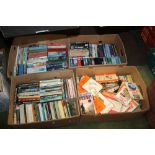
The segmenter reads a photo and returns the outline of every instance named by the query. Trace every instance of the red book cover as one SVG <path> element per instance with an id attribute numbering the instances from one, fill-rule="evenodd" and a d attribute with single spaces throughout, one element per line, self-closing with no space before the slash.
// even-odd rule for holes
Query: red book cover
<path id="1" fill-rule="evenodd" d="M 43 57 L 47 56 L 47 52 L 41 52 L 37 53 L 29 53 L 28 56 L 29 60 L 31 58 Z"/>
<path id="2" fill-rule="evenodd" d="M 81 58 L 79 56 L 77 59 L 77 66 L 81 66 Z"/>
<path id="3" fill-rule="evenodd" d="M 57 49 L 48 49 L 48 53 L 51 52 L 58 52 L 67 51 L 67 49 L 65 48 L 61 48 Z"/>

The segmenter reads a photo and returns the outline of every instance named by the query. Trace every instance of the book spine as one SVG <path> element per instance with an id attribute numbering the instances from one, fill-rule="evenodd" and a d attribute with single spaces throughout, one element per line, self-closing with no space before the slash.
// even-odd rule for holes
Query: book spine
<path id="1" fill-rule="evenodd" d="M 54 121 L 56 118 L 55 111 L 53 106 L 54 104 L 55 103 L 51 102 L 49 103 L 51 112 L 52 118 Z"/>
<path id="2" fill-rule="evenodd" d="M 44 121 L 43 111 L 42 110 L 42 105 L 41 104 L 42 103 L 38 104 L 39 108 L 40 118 L 41 121 Z"/>
<path id="3" fill-rule="evenodd" d="M 20 107 L 20 124 L 25 124 L 26 123 L 25 118 L 24 104 L 20 105 L 19 109 Z"/>
<path id="4" fill-rule="evenodd" d="M 42 104 L 43 115 L 44 117 L 44 121 L 47 121 L 48 120 L 47 115 L 47 113 L 45 105 L 47 103 L 43 103 L 45 104 Z"/>
<path id="5" fill-rule="evenodd" d="M 67 109 L 67 107 L 65 103 L 63 103 L 63 107 L 66 118 L 70 117 L 69 116 Z"/>
<path id="6" fill-rule="evenodd" d="M 56 112 L 58 119 L 61 119 L 60 113 L 58 105 L 58 101 L 55 101 L 54 103 L 56 111 Z"/>
<path id="7" fill-rule="evenodd" d="M 58 106 L 60 114 L 61 119 L 62 118 L 65 118 L 65 115 L 62 103 L 62 101 L 58 101 Z"/>

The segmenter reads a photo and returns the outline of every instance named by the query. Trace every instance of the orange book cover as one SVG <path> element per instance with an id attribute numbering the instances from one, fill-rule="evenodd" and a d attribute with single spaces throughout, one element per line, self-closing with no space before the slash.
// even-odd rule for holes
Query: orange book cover
<path id="1" fill-rule="evenodd" d="M 115 100 L 116 98 L 115 94 L 105 91 L 103 91 L 102 94 L 103 95 L 106 97 L 110 98 Z"/>
<path id="2" fill-rule="evenodd" d="M 91 78 L 88 76 L 83 76 L 79 82 L 78 85 L 78 89 L 79 93 L 86 93 L 87 92 L 84 88 L 83 90 L 83 85 Z"/>
<path id="3" fill-rule="evenodd" d="M 104 102 L 100 99 L 98 97 L 94 96 L 94 102 L 96 113 L 97 114 L 99 114 L 105 107 Z"/>

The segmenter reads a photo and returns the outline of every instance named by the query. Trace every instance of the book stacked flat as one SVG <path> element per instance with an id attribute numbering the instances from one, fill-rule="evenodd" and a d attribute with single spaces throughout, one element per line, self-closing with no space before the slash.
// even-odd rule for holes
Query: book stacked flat
<path id="1" fill-rule="evenodd" d="M 70 63 L 71 67 L 80 66 L 96 65 L 103 64 L 121 64 L 121 61 L 119 53 L 118 53 L 116 48 L 114 44 L 108 44 L 100 42 L 97 44 L 93 44 L 86 42 L 75 42 L 70 44 Z"/>
<path id="2" fill-rule="evenodd" d="M 33 73 L 46 72 L 47 70 L 46 65 L 48 60 L 47 57 L 47 45 L 40 45 L 36 47 L 30 47 L 26 50 L 28 50 L 27 53 L 27 74 Z"/>
<path id="3" fill-rule="evenodd" d="M 131 75 L 121 75 L 117 76 L 116 74 L 101 74 L 97 75 L 93 76 L 95 77 L 90 77 L 86 75 L 82 76 L 81 78 L 77 78 L 78 88 L 79 94 L 79 100 L 82 114 L 93 115 L 108 113 L 134 112 L 137 111 L 141 109 L 143 97 L 138 86 L 133 81 Z"/>
<path id="4" fill-rule="evenodd" d="M 59 69 L 66 69 L 68 65 L 67 64 L 67 46 L 64 44 L 49 44 L 48 47 L 48 61 L 47 70 L 49 71 Z"/>
<path id="5" fill-rule="evenodd" d="M 28 83 L 24 83 L 17 86 L 16 91 L 15 105 L 14 116 L 14 123 L 17 124 L 21 124 L 37 122 L 48 121 L 58 119 L 68 118 L 76 115 L 77 114 L 75 97 L 76 97 L 75 93 L 75 89 L 73 83 L 73 79 L 71 78 L 69 79 L 61 79 L 43 80 L 38 82 Z M 67 91 L 67 95 L 63 94 L 65 89 Z"/>
<path id="6" fill-rule="evenodd" d="M 66 69 L 68 65 L 67 62 L 67 48 L 65 44 L 51 44 L 47 45 L 38 45 L 21 48 L 19 47 L 17 48 L 17 52 L 16 61 L 14 69 L 14 75 L 20 75 L 27 74 L 44 72 L 59 69 Z"/>

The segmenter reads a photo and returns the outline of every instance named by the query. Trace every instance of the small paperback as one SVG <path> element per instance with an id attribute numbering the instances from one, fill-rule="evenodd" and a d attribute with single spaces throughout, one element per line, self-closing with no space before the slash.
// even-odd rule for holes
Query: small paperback
<path id="1" fill-rule="evenodd" d="M 142 100 L 143 98 L 141 93 L 138 87 L 135 83 L 127 82 L 125 82 L 126 86 L 131 97 L 132 98 L 135 100 Z"/>
<path id="2" fill-rule="evenodd" d="M 91 93 L 87 93 L 85 94 L 81 94 L 80 97 L 80 106 L 83 114 L 94 115 L 95 115 L 95 110 L 93 97 Z"/>
<path id="3" fill-rule="evenodd" d="M 127 88 L 125 84 L 124 86 L 124 82 L 120 88 L 119 92 L 116 94 L 116 98 L 125 105 L 127 105 L 131 102 L 131 98 Z"/>
<path id="4" fill-rule="evenodd" d="M 91 92 L 93 96 L 94 96 L 100 92 L 103 87 L 101 87 L 103 86 L 91 78 L 83 85 L 83 88 L 89 92 L 90 94 Z"/>

